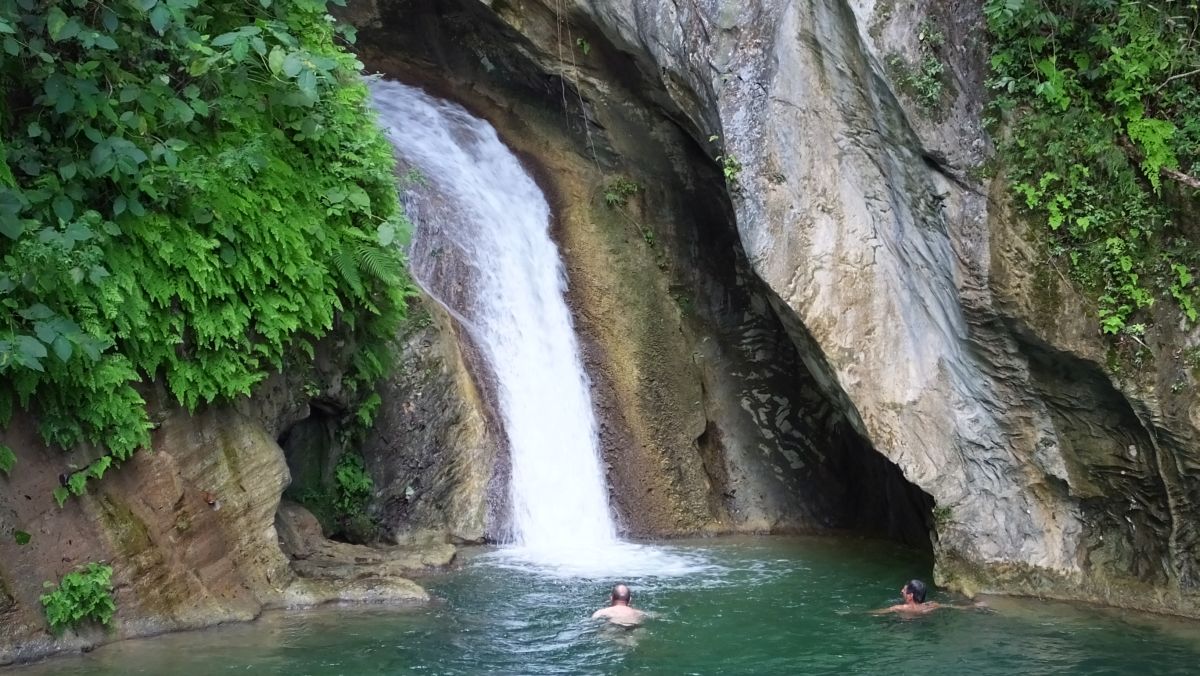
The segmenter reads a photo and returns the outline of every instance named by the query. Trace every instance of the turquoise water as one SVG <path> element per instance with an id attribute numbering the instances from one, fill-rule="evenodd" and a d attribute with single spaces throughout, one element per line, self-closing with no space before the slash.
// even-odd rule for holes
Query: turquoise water
<path id="1" fill-rule="evenodd" d="M 666 551 L 688 562 L 692 572 L 683 576 L 630 578 L 635 605 L 656 615 L 646 626 L 631 631 L 600 625 L 585 618 L 605 602 L 612 580 L 586 580 L 518 570 L 491 556 L 469 555 L 462 569 L 423 581 L 440 601 L 426 609 L 340 608 L 269 614 L 255 623 L 109 645 L 85 655 L 57 659 L 15 670 L 16 674 L 482 674 L 968 674 L 976 676 L 999 674 L 1200 674 L 1200 624 L 1084 606 L 991 598 L 987 610 L 941 610 L 923 617 L 871 616 L 866 611 L 896 602 L 900 585 L 909 577 L 930 578 L 929 561 L 885 543 L 829 538 L 742 538 L 671 544 Z M 933 594 L 938 601 L 962 602 L 945 594 Z"/>

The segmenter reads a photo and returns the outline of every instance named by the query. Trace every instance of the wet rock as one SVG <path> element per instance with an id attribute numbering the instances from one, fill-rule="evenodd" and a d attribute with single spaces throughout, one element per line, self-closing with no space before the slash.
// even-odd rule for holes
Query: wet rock
<path id="1" fill-rule="evenodd" d="M 411 545 L 388 547 L 373 547 L 338 542 L 325 538 L 315 517 L 302 506 L 285 501 L 280 507 L 276 521 L 281 550 L 291 559 L 291 568 L 301 577 L 334 580 L 350 580 L 375 577 L 384 578 L 426 573 L 447 567 L 455 558 L 455 546 L 448 544 Z"/>
<path id="2" fill-rule="evenodd" d="M 464 334 L 431 299 L 424 297 L 412 304 L 395 371 L 380 389 L 381 402 L 372 430 L 360 448 L 376 487 L 372 513 L 383 526 L 385 539 L 399 543 L 439 542 L 478 543 L 503 528 L 495 477 L 500 468 L 503 444 L 495 422 L 494 404 L 481 397 L 476 374 L 467 368 L 468 361 L 477 360 L 468 343 L 457 340 Z"/>
<path id="3" fill-rule="evenodd" d="M 291 559 L 290 565 L 297 577 L 284 591 L 277 603 L 289 607 L 337 602 L 410 603 L 428 601 L 427 593 L 407 577 L 446 567 L 454 560 L 455 548 L 447 544 L 412 547 L 377 548 L 331 541 L 325 538 L 315 517 L 299 504 L 284 502 L 280 507 L 276 521 L 282 551 Z"/>
<path id="4" fill-rule="evenodd" d="M 0 627 L 0 663 L 65 648 L 90 646 L 110 640 L 253 618 L 285 589 L 294 576 L 277 544 L 273 518 L 288 475 L 280 449 L 258 424 L 230 410 L 215 408 L 191 416 L 181 411 L 168 411 L 153 437 L 154 451 L 140 453 L 89 487 L 89 494 L 70 499 L 60 511 L 51 497 L 60 467 L 84 462 L 89 449 L 80 449 L 69 455 L 42 446 L 28 418 L 19 415 L 3 438 L 17 452 L 20 462 L 0 500 L 6 533 L 16 525 L 33 535 L 28 545 L 16 545 L 11 538 L 0 538 L 0 577 L 9 581 L 15 602 Z M 56 641 L 48 634 L 39 599 L 43 581 L 55 582 L 77 567 L 96 560 L 112 565 L 117 611 L 111 633 L 87 626 Z"/>

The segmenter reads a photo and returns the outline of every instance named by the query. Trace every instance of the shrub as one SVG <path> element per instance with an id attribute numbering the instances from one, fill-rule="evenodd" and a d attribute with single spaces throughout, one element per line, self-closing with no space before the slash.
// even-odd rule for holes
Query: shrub
<path id="1" fill-rule="evenodd" d="M 1159 0 L 1045 0 L 986 0 L 984 10 L 992 40 L 991 60 L 992 123 L 1004 120 L 1009 128 L 998 144 L 1015 197 L 1031 218 L 1046 224 L 1050 258 L 1059 258 L 1096 303 L 1102 332 L 1138 338 L 1150 317 L 1146 309 L 1160 300 L 1173 301 L 1187 323 L 1200 318 L 1196 278 L 1200 257 L 1195 246 L 1195 201 L 1200 182 L 1200 97 L 1195 86 L 1200 49 L 1195 30 L 1200 14 L 1196 5 Z"/>
<path id="2" fill-rule="evenodd" d="M 627 202 L 629 197 L 634 195 L 641 190 L 640 185 L 633 181 L 623 176 L 619 176 L 612 179 L 605 185 L 603 197 L 607 206 L 614 208 L 624 206 Z"/>
<path id="3" fill-rule="evenodd" d="M 374 489 L 374 485 L 370 475 L 366 472 L 364 460 L 358 453 L 344 453 L 335 467 L 335 488 L 336 494 L 334 506 L 339 515 L 344 518 L 354 517 L 361 514 Z"/>
<path id="4" fill-rule="evenodd" d="M 65 575 L 57 587 L 50 582 L 44 583 L 47 588 L 54 588 L 51 592 L 40 597 L 51 629 L 58 635 L 66 629 L 75 627 L 83 621 L 92 620 L 104 626 L 109 626 L 116 608 L 112 593 L 112 567 L 99 563 L 90 564 Z"/>

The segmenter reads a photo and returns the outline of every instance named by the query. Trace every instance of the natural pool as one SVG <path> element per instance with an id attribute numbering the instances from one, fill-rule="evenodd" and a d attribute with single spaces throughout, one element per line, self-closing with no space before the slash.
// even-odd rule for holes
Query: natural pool
<path id="1" fill-rule="evenodd" d="M 525 571 L 491 555 L 470 552 L 462 569 L 423 581 L 440 602 L 424 609 L 340 608 L 269 614 L 255 623 L 109 645 L 86 655 L 57 659 L 13 671 L 22 676 L 37 674 L 530 674 L 626 673 L 701 674 L 1058 674 L 1200 674 L 1200 624 L 1092 607 L 992 598 L 989 610 L 943 610 L 915 619 L 870 616 L 866 611 L 896 601 L 901 583 L 911 577 L 930 578 L 929 562 L 895 545 L 850 538 L 726 538 L 673 544 L 653 549 L 687 563 L 688 574 L 631 576 L 635 604 L 658 615 L 645 626 L 631 631 L 602 626 L 584 618 L 606 601 L 611 579 L 582 579 Z"/>

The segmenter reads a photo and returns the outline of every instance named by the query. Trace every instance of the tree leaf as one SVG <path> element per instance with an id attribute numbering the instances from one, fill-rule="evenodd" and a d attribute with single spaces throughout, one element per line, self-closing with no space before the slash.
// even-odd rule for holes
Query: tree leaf
<path id="1" fill-rule="evenodd" d="M 303 68 L 303 62 L 299 55 L 295 53 L 289 53 L 284 59 L 282 63 L 282 68 L 284 75 L 290 78 L 296 77 L 300 73 Z"/>
<path id="2" fill-rule="evenodd" d="M 32 537 L 30 533 L 19 530 L 14 530 L 13 533 L 15 543 L 20 546 L 26 545 L 31 541 Z"/>
<path id="3" fill-rule="evenodd" d="M 15 339 L 15 346 L 17 350 L 17 360 L 23 365 L 35 371 L 43 372 L 44 369 L 39 361 L 47 356 L 47 351 L 45 345 L 33 337 L 26 335 L 18 335 Z"/>
<path id="4" fill-rule="evenodd" d="M 69 361 L 73 351 L 73 347 L 70 341 L 64 335 L 58 335 L 53 341 L 51 346 L 55 354 L 61 362 L 65 363 Z"/>
<path id="5" fill-rule="evenodd" d="M 57 42 L 61 39 L 61 35 L 69 19 L 60 7 L 54 6 L 48 10 L 46 17 L 46 27 L 47 33 L 52 40 Z"/>
<path id="6" fill-rule="evenodd" d="M 268 67 L 273 74 L 278 76 L 282 70 L 283 63 L 286 55 L 282 48 L 277 45 L 272 48 L 268 56 Z"/>
<path id="7" fill-rule="evenodd" d="M 149 19 L 152 27 L 159 35 L 163 35 L 170 20 L 170 11 L 166 4 L 159 3 L 150 12 Z"/>
<path id="8" fill-rule="evenodd" d="M 0 233 L 12 240 L 18 240 L 23 233 L 25 228 L 23 221 L 13 214 L 4 211 L 0 211 Z"/>
<path id="9" fill-rule="evenodd" d="M 62 508 L 69 497 L 69 491 L 64 487 L 60 486 L 53 489 L 52 495 L 56 502 L 58 507 Z"/>
<path id="10" fill-rule="evenodd" d="M 217 36 L 212 41 L 212 46 L 217 47 L 224 47 L 232 45 L 241 35 L 240 31 L 230 31 Z"/>
<path id="11" fill-rule="evenodd" d="M 389 223 L 385 223 L 378 228 L 377 235 L 377 241 L 381 247 L 386 247 L 392 244 L 395 238 L 395 228 Z"/>
<path id="12" fill-rule="evenodd" d="M 41 303 L 35 303 L 29 307 L 18 312 L 20 316 L 28 321 L 34 321 L 45 320 L 53 317 L 55 313 L 48 307 Z"/>
<path id="13" fill-rule="evenodd" d="M 316 83 L 316 74 L 312 69 L 306 68 L 300 73 L 297 83 L 302 92 L 310 95 L 315 93 Z"/>
<path id="14" fill-rule="evenodd" d="M 52 202 L 52 208 L 56 216 L 63 221 L 70 221 L 74 214 L 74 204 L 66 195 L 57 195 Z"/>

